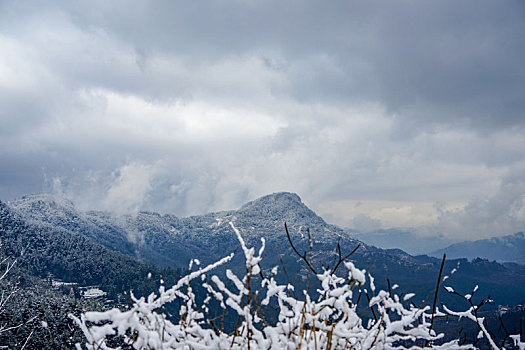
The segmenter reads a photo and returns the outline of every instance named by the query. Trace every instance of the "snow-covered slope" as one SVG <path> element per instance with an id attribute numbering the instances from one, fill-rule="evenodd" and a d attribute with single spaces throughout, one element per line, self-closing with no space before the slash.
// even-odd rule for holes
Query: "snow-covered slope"
<path id="1" fill-rule="evenodd" d="M 160 269 L 123 254 L 114 251 L 82 234 L 83 221 L 75 219 L 76 212 L 71 210 L 70 215 L 59 216 L 67 211 L 48 198 L 38 196 L 33 203 L 26 198 L 16 206 L 18 211 L 0 201 L 0 238 L 2 253 L 9 257 L 17 259 L 16 267 L 23 269 L 32 275 L 42 278 L 52 277 L 69 282 L 75 282 L 81 285 L 98 285 L 113 296 L 121 293 L 123 285 L 143 286 L 148 274 L 151 273 L 158 278 L 160 274 Z M 68 223 L 75 222 L 73 226 L 78 232 L 53 224 L 62 221 Z M 41 221 L 33 219 L 38 217 L 45 219 Z M 33 218 L 28 219 L 30 212 Z M 23 211 L 25 215 L 19 215 Z"/>
<path id="2" fill-rule="evenodd" d="M 214 260 L 236 249 L 238 244 L 229 223 L 233 222 L 240 230 L 246 240 L 255 245 L 260 244 L 260 238 L 264 237 L 273 248 L 277 245 L 283 253 L 290 249 L 283 223 L 287 222 L 290 234 L 297 247 L 304 250 L 307 246 L 308 228 L 319 262 L 327 265 L 335 258 L 337 241 L 339 242 L 343 252 L 350 251 L 360 244 L 358 255 L 379 254 L 394 258 L 399 263 L 418 264 L 413 258 L 399 250 L 389 252 L 366 245 L 353 238 L 343 230 L 333 225 L 328 224 L 305 205 L 297 194 L 282 192 L 265 196 L 244 205 L 238 210 L 219 212 L 185 218 L 148 212 L 141 212 L 136 215 L 116 215 L 111 213 L 94 211 L 84 212 L 77 211 L 71 202 L 46 195 L 30 195 L 8 202 L 9 206 L 23 217 L 35 224 L 61 228 L 74 232 L 81 233 L 114 250 L 140 258 L 148 262 L 163 266 L 186 266 L 191 258 L 198 257 L 205 262 Z"/>
<path id="3" fill-rule="evenodd" d="M 284 264 L 291 282 L 300 282 L 307 274 L 307 268 L 290 246 L 284 228 L 284 221 L 288 226 L 291 238 L 299 252 L 311 255 L 314 266 L 319 270 L 334 267 L 338 258 L 338 244 L 343 255 L 360 246 L 351 258 L 359 267 L 368 269 L 376 276 L 376 284 L 386 286 L 387 277 L 409 290 L 419 290 L 425 295 L 434 288 L 440 264 L 440 259 L 422 256 L 414 257 L 398 249 L 382 249 L 362 243 L 343 230 L 327 223 L 306 206 L 296 194 L 283 192 L 265 196 L 244 205 L 240 209 L 183 218 L 142 211 L 136 215 L 117 215 L 106 212 L 79 212 L 70 202 L 43 195 L 28 196 L 9 202 L 9 207 L 34 225 L 80 234 L 109 248 L 159 266 L 185 268 L 191 258 L 197 258 L 206 264 L 239 250 L 239 244 L 229 223 L 234 223 L 250 246 L 260 247 L 260 238 L 265 238 L 267 246 L 262 264 L 267 268 Z M 522 300 L 525 293 L 525 272 L 520 269 L 511 270 L 499 264 L 488 264 L 483 261 L 468 262 L 464 261 L 460 270 L 454 277 L 468 288 L 484 282 L 494 299 L 500 294 L 510 303 Z M 231 263 L 231 269 L 244 269 L 240 254 Z M 444 271 L 449 271 L 457 265 L 457 261 L 448 261 Z M 312 248 L 309 254 L 308 228 L 311 236 Z M 491 284 L 496 277 L 501 281 L 498 285 Z M 507 289 L 498 288 L 502 283 Z"/>

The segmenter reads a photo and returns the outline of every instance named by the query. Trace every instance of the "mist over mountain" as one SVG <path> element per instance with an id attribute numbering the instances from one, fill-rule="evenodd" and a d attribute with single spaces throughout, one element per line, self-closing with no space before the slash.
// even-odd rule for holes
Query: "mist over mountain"
<path id="1" fill-rule="evenodd" d="M 56 279 L 69 282 L 74 282 L 80 285 L 99 285 L 113 298 L 122 292 L 123 287 L 128 289 L 142 285 L 149 272 L 158 279 L 162 270 L 152 265 L 138 260 L 128 254 L 123 254 L 113 249 L 108 248 L 96 241 L 82 234 L 78 228 L 82 226 L 76 214 L 67 203 L 63 206 L 53 201 L 43 201 L 41 196 L 34 196 L 35 201 L 31 203 L 32 213 L 37 213 L 41 208 L 48 214 L 47 218 L 51 218 L 49 208 L 54 206 L 56 216 L 52 219 L 69 223 L 61 226 L 52 224 L 52 221 L 38 221 L 34 219 L 27 220 L 27 216 L 21 216 L 18 211 L 0 201 L 0 238 L 2 245 L 2 254 L 12 259 L 17 259 L 16 266 L 39 278 Z M 68 224 L 73 229 L 65 229 Z"/>
<path id="2" fill-rule="evenodd" d="M 349 228 L 345 230 L 346 232 L 358 239 L 368 244 L 387 249 L 400 249 L 410 254 L 417 255 L 426 254 L 430 251 L 435 251 L 455 243 L 456 241 L 441 235 L 431 236 L 423 236 L 406 229 L 390 228 L 364 232 Z"/>
<path id="3" fill-rule="evenodd" d="M 442 256 L 445 252 L 449 258 L 466 258 L 470 260 L 477 258 L 482 258 L 502 262 L 512 262 L 525 265 L 525 236 L 523 232 L 514 233 L 516 234 L 474 241 L 466 241 L 454 244 L 444 248 L 432 252 L 428 255 L 435 256 Z"/>
<path id="4" fill-rule="evenodd" d="M 387 249 L 400 249 L 410 254 L 416 255 L 426 254 L 434 257 L 442 257 L 445 252 L 449 259 L 459 259 L 463 258 L 471 260 L 479 258 L 497 261 L 502 263 L 509 262 L 521 264 L 525 264 L 525 238 L 523 232 L 518 232 L 514 234 L 473 241 L 463 241 L 459 242 L 443 235 L 427 236 L 420 235 L 413 231 L 404 229 L 393 228 L 370 231 L 359 231 L 347 227 L 346 232 L 357 239 L 368 244 Z"/>
<path id="5" fill-rule="evenodd" d="M 341 229 L 326 222 L 303 204 L 297 194 L 287 193 L 276 193 L 247 203 L 237 210 L 219 212 L 181 218 L 167 214 L 163 215 L 152 212 L 140 212 L 135 215 L 119 215 L 108 212 L 92 211 L 82 212 L 75 209 L 71 202 L 48 195 L 29 195 L 9 202 L 9 207 L 34 225 L 48 225 L 84 235 L 108 248 L 160 266 L 187 266 L 190 260 L 197 257 L 204 262 L 210 262 L 228 253 L 239 245 L 229 223 L 233 222 L 241 231 L 245 239 L 252 244 L 259 245 L 261 236 L 269 242 L 278 242 L 286 250 L 288 244 L 284 231 L 284 222 L 287 222 L 292 237 L 302 240 L 307 236 L 307 228 L 309 228 L 315 244 L 333 244 L 341 239 L 353 249 L 359 242 L 352 238 Z"/>
<path id="6" fill-rule="evenodd" d="M 439 271 L 440 259 L 426 256 L 412 256 L 399 249 L 383 249 L 364 243 L 349 233 L 338 227 L 327 223 L 303 203 L 297 194 L 285 192 L 267 195 L 245 204 L 238 209 L 182 218 L 173 215 L 150 212 L 140 212 L 135 215 L 120 215 L 107 212 L 77 210 L 71 202 L 47 195 L 28 195 L 8 203 L 9 209 L 33 227 L 46 229 L 52 232 L 63 232 L 103 246 L 108 250 L 160 267 L 186 268 L 190 259 L 197 258 L 205 264 L 215 261 L 233 252 L 239 252 L 239 243 L 229 223 L 238 228 L 249 246 L 260 247 L 262 237 L 266 242 L 266 252 L 261 266 L 266 269 L 284 264 L 291 282 L 302 284 L 308 273 L 308 269 L 290 246 L 284 227 L 285 221 L 288 226 L 290 238 L 299 252 L 310 254 L 313 265 L 319 272 L 324 268 L 333 268 L 338 258 L 338 244 L 343 255 L 359 247 L 351 258 L 357 266 L 368 269 L 376 278 L 377 286 L 387 288 L 387 278 L 408 290 L 419 290 L 422 299 L 434 288 L 436 277 Z M 525 291 L 525 270 L 518 267 L 511 269 L 499 264 L 486 261 L 447 260 L 444 271 L 450 271 L 460 263 L 461 269 L 450 279 L 458 288 L 467 290 L 477 284 L 499 302 L 509 304 L 524 302 Z M 244 270 L 241 254 L 236 254 L 229 267 L 238 271 Z M 309 236 L 312 244 L 311 254 L 309 247 Z"/>

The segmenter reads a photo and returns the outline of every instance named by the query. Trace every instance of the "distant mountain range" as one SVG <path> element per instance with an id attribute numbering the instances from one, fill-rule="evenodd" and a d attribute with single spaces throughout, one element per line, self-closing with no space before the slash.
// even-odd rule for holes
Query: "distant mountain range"
<path id="1" fill-rule="evenodd" d="M 510 262 L 525 265 L 525 238 L 523 232 L 519 232 L 512 235 L 503 236 L 480 240 L 472 241 L 454 241 L 444 236 L 421 236 L 409 230 L 393 228 L 377 230 L 368 232 L 361 232 L 346 228 L 346 232 L 358 239 L 368 244 L 387 249 L 393 249 L 397 248 L 414 255 L 428 254 L 427 255 L 441 258 L 445 252 L 448 258 L 457 259 L 465 258 L 471 260 L 478 258 L 493 260 L 502 263 Z"/>
<path id="2" fill-rule="evenodd" d="M 407 229 L 390 228 L 364 232 L 348 228 L 346 231 L 347 232 L 354 237 L 368 244 L 387 249 L 400 249 L 410 254 L 415 255 L 426 254 L 431 251 L 437 250 L 458 242 L 440 235 L 436 236 L 421 236 Z"/>
<path id="3" fill-rule="evenodd" d="M 442 256 L 445 252 L 449 258 L 466 258 L 468 259 L 483 258 L 500 262 L 513 262 L 525 265 L 525 235 L 522 231 L 511 235 L 509 235 L 487 239 L 472 241 L 466 241 L 454 244 L 442 249 L 437 250 L 429 254 L 432 256 Z"/>
<path id="4" fill-rule="evenodd" d="M 84 271 L 91 277 L 96 270 L 105 281 L 111 276 L 122 281 L 116 272 L 103 273 L 110 266 L 115 271 L 121 271 L 128 264 L 137 274 L 128 277 L 140 281 L 139 275 L 156 265 L 154 272 L 167 267 L 185 268 L 191 258 L 198 258 L 204 263 L 212 262 L 232 252 L 238 252 L 228 268 L 240 271 L 244 269 L 238 242 L 229 223 L 234 223 L 250 246 L 260 247 L 260 239 L 265 237 L 266 247 L 263 268 L 268 269 L 283 262 L 290 282 L 301 285 L 307 277 L 308 269 L 291 248 L 284 230 L 284 221 L 288 224 L 291 238 L 299 252 L 309 254 L 308 228 L 312 244 L 311 259 L 317 271 L 335 266 L 338 255 L 338 243 L 343 255 L 360 246 L 351 258 L 357 266 L 368 269 L 375 276 L 377 286 L 387 289 L 387 279 L 400 285 L 401 290 L 417 291 L 423 300 L 434 287 L 440 265 L 440 259 L 426 256 L 412 256 L 399 249 L 382 249 L 363 243 L 340 228 L 329 224 L 302 203 L 297 194 L 282 192 L 262 197 L 244 205 L 239 209 L 183 218 L 143 211 L 135 215 L 118 215 L 108 212 L 92 211 L 84 212 L 77 210 L 71 202 L 47 195 L 28 195 L 1 205 L 4 212 L 0 226 L 0 238 L 15 248 L 26 250 L 25 260 L 34 261 L 42 275 L 46 269 L 53 269 L 52 274 L 61 273 L 64 280 L 73 279 Z M 511 267 L 478 259 L 471 262 L 464 260 L 447 260 L 444 271 L 449 271 L 461 262 L 461 268 L 449 281 L 459 290 L 467 291 L 479 283 L 481 293 L 488 294 L 499 304 L 515 304 L 525 302 L 525 267 L 515 266 Z M 38 231 L 38 237 L 29 239 L 24 237 Z M 16 224 L 4 218 L 15 217 Z M 51 257 L 41 251 L 52 252 Z M 82 250 L 90 257 L 82 257 Z M 2 228 L 7 225 L 11 227 L 8 231 Z"/>

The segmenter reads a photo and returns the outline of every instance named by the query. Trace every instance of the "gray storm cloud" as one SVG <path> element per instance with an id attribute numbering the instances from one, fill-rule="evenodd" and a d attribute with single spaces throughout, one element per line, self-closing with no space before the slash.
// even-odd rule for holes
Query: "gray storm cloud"
<path id="1" fill-rule="evenodd" d="M 434 232 L 469 238 L 510 233 L 523 229 L 523 184 L 516 180 L 524 176 L 525 68 L 521 62 L 525 49 L 525 4 L 515 0 L 504 4 L 487 1 L 381 2 L 245 2 L 121 1 L 32 2 L 2 1 L 0 9 L 0 199 L 7 199 L 31 192 L 53 191 L 72 198 L 81 207 L 127 212 L 146 209 L 185 215 L 233 208 L 260 195 L 283 190 L 298 192 L 310 207 L 323 211 L 338 224 L 365 227 L 425 225 Z M 356 200 L 366 204 L 355 208 Z"/>
<path id="2" fill-rule="evenodd" d="M 469 202 L 465 207 L 458 210 L 441 210 L 437 224 L 435 228 L 442 231 L 446 236 L 454 238 L 458 237 L 472 239 L 488 238 L 497 235 L 502 235 L 506 232 L 514 232 L 523 231 L 525 227 L 525 181 L 523 177 L 523 167 L 525 164 L 521 164 L 521 169 L 512 169 L 504 176 L 498 189 L 488 196 L 475 199 Z"/>

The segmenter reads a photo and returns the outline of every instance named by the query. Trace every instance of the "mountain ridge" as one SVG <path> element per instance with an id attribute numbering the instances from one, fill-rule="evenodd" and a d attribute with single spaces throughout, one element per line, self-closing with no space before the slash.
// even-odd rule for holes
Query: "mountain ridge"
<path id="1" fill-rule="evenodd" d="M 445 253 L 452 258 L 466 258 L 470 260 L 477 258 L 482 258 L 502 262 L 512 262 L 525 265 L 525 236 L 524 232 L 518 232 L 514 234 L 473 241 L 465 241 L 453 244 L 447 247 L 432 252 L 428 255 L 435 256 L 439 256 Z"/>
<path id="2" fill-rule="evenodd" d="M 275 266 L 285 266 L 292 283 L 300 283 L 308 274 L 308 268 L 291 248 L 284 230 L 284 221 L 288 224 L 290 238 L 299 252 L 308 252 L 311 238 L 311 261 L 318 271 L 335 266 L 339 255 L 338 246 L 343 255 L 359 247 L 351 258 L 358 267 L 367 269 L 375 276 L 378 287 L 387 288 L 387 278 L 410 291 L 419 290 L 423 299 L 435 286 L 435 279 L 439 271 L 441 260 L 433 257 L 423 256 L 412 256 L 399 249 L 386 250 L 362 243 L 337 226 L 330 225 L 303 203 L 298 195 L 287 192 L 278 192 L 247 203 L 238 209 L 180 218 L 174 215 L 149 212 L 140 212 L 135 215 L 117 215 L 107 212 L 90 211 L 69 213 L 70 207 L 61 208 L 60 203 L 48 197 L 32 197 L 37 204 L 32 206 L 30 196 L 24 196 L 24 205 L 17 204 L 16 200 L 9 202 L 12 208 L 18 208 L 20 214 L 38 226 L 39 219 L 46 225 L 54 225 L 56 229 L 80 234 L 110 249 L 160 267 L 186 268 L 190 259 L 197 258 L 206 265 L 240 249 L 238 240 L 229 224 L 230 221 L 238 228 L 247 244 L 259 249 L 263 237 L 266 241 L 265 255 L 262 263 L 264 272 Z M 450 271 L 460 263 L 463 267 L 450 279 L 458 288 L 467 290 L 478 284 L 487 290 L 494 299 L 510 304 L 524 302 L 525 288 L 525 271 L 519 267 L 508 268 L 499 264 L 487 264 L 483 261 L 446 260 L 445 271 Z M 228 268 L 243 272 L 244 266 L 242 254 L 236 254 Z M 500 282 L 494 283 L 494 276 L 498 276 Z"/>
<path id="3" fill-rule="evenodd" d="M 180 218 L 174 215 L 141 211 L 134 215 L 117 215 L 110 212 L 76 210 L 70 201 L 57 199 L 50 195 L 28 195 L 8 202 L 8 205 L 32 222 L 49 224 L 85 235 L 111 249 L 163 267 L 172 266 L 174 260 L 177 267 L 186 266 L 190 259 L 197 255 L 204 262 L 210 262 L 219 255 L 208 253 L 211 251 L 225 253 L 239 245 L 228 222 L 232 222 L 239 228 L 242 235 L 249 244 L 258 246 L 263 236 L 269 244 L 278 245 L 284 252 L 290 248 L 284 232 L 284 221 L 288 224 L 290 235 L 299 249 L 306 249 L 309 229 L 313 245 L 328 251 L 323 257 L 325 264 L 336 258 L 335 247 L 339 241 L 342 249 L 350 251 L 360 244 L 359 250 L 364 254 L 382 254 L 411 265 L 417 265 L 416 260 L 404 252 L 387 252 L 356 240 L 339 227 L 329 224 L 304 204 L 298 194 L 287 192 L 276 192 L 246 203 L 236 210 L 223 211 Z M 61 203 L 65 203 L 65 207 L 61 207 Z"/>

